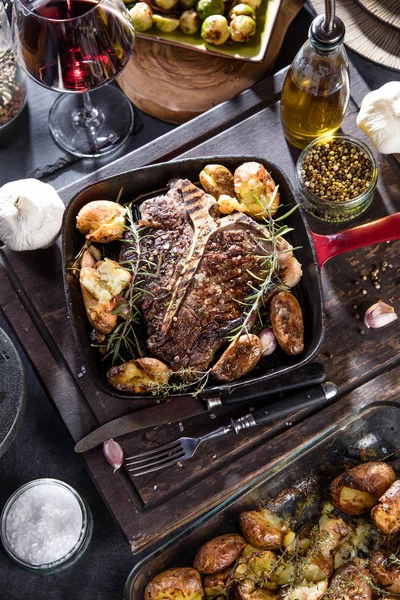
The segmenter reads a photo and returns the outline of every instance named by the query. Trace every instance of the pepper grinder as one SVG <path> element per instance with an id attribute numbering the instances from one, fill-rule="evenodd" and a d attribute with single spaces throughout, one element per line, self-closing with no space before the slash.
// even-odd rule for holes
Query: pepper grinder
<path id="1" fill-rule="evenodd" d="M 349 99 L 349 68 L 347 54 L 344 47 L 345 26 L 343 22 L 335 13 L 335 0 L 325 0 L 325 14 L 315 17 L 309 29 L 308 38 L 295 57 L 289 69 L 283 86 L 281 100 L 281 118 L 284 134 L 289 143 L 298 148 L 303 148 L 318 137 L 335 133 L 341 125 Z"/>

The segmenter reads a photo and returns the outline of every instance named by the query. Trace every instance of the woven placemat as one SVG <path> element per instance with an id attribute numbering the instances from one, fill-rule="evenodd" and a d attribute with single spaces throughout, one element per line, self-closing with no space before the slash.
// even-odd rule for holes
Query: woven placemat
<path id="1" fill-rule="evenodd" d="M 362 8 L 384 23 L 400 31 L 400 0 L 355 0 Z"/>
<path id="2" fill-rule="evenodd" d="M 363 57 L 381 66 L 400 71 L 400 31 L 380 21 L 363 9 L 353 0 L 336 0 L 336 9 L 337 15 L 344 21 L 346 28 L 345 44 L 352 50 Z M 318 14 L 324 14 L 325 0 L 310 0 L 310 4 Z M 400 11 L 400 0 L 396 0 L 397 3 Z"/>

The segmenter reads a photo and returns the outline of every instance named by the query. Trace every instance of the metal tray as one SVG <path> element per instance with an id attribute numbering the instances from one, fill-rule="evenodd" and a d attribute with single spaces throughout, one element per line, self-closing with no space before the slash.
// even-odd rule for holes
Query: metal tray
<path id="1" fill-rule="evenodd" d="M 305 445 L 298 446 L 289 456 L 275 465 L 240 491 L 184 529 L 179 531 L 173 538 L 136 564 L 130 574 L 126 583 L 124 595 L 124 600 L 143 600 L 145 588 L 150 579 L 167 568 L 181 566 L 192 566 L 195 554 L 201 545 L 216 535 L 229 532 L 238 532 L 237 521 L 240 512 L 253 509 L 270 496 L 274 496 L 282 490 L 292 485 L 296 480 L 313 472 L 330 480 L 341 471 L 349 449 L 368 434 L 378 434 L 388 443 L 397 449 L 400 432 L 400 402 L 389 402 L 385 403 L 374 403 L 361 409 L 356 413 L 334 425 L 311 440 Z"/>
<path id="2" fill-rule="evenodd" d="M 84 238 L 76 228 L 76 218 L 79 211 L 84 205 L 93 200 L 106 199 L 115 200 L 122 186 L 124 191 L 121 201 L 123 205 L 143 195 L 148 196 L 157 190 L 165 189 L 168 181 L 176 177 L 187 178 L 196 183 L 200 172 L 207 164 L 218 162 L 233 171 L 243 162 L 256 161 L 264 165 L 279 186 L 282 207 L 278 214 L 282 214 L 295 205 L 296 200 L 290 184 L 282 170 L 272 163 L 257 157 L 240 156 L 238 157 L 212 157 L 189 159 L 152 165 L 113 176 L 86 187 L 73 197 L 65 212 L 62 230 L 62 256 L 64 285 L 70 319 L 76 341 L 88 374 L 96 385 L 104 392 L 116 398 L 141 400 L 154 402 L 154 396 L 134 396 L 130 393 L 118 392 L 109 385 L 105 376 L 106 368 L 100 356 L 90 344 L 89 334 L 91 328 L 86 315 L 78 279 L 74 277 L 69 269 L 83 244 Z M 317 354 L 323 341 L 324 333 L 323 299 L 319 264 L 309 229 L 301 210 L 297 210 L 288 217 L 286 223 L 295 230 L 286 238 L 296 247 L 300 246 L 295 255 L 303 266 L 303 277 L 294 290 L 302 307 L 305 324 L 305 348 L 303 353 L 296 357 L 290 357 L 281 350 L 262 360 L 252 372 L 240 381 L 218 386 L 209 386 L 206 390 L 207 396 L 218 397 L 230 394 L 231 390 L 239 388 L 245 400 L 246 391 L 278 374 L 286 373 L 311 361 Z"/>

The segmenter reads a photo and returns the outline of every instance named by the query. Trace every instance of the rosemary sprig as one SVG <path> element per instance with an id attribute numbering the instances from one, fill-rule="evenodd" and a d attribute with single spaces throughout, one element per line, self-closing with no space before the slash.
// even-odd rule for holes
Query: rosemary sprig
<path id="1" fill-rule="evenodd" d="M 254 199 L 264 211 L 268 213 L 268 218 L 264 218 L 264 225 L 268 231 L 271 245 L 272 247 L 270 252 L 266 252 L 264 247 L 261 242 L 265 242 L 266 238 L 260 238 L 258 245 L 264 253 L 255 257 L 261 262 L 258 276 L 247 269 L 248 276 L 249 274 L 253 282 L 248 282 L 249 293 L 244 302 L 236 301 L 244 306 L 242 323 L 237 327 L 230 331 L 227 341 L 234 342 L 243 334 L 249 334 L 253 326 L 254 315 L 258 320 L 261 329 L 263 325 L 262 309 L 265 308 L 264 299 L 270 286 L 275 282 L 284 289 L 287 289 L 280 280 L 278 275 L 279 269 L 279 255 L 277 245 L 277 237 L 282 237 L 294 229 L 284 225 L 276 226 L 276 223 L 282 221 L 293 213 L 298 208 L 298 204 L 280 217 L 273 219 L 265 200 L 261 201 L 259 197 L 254 196 Z M 280 251 L 280 253 L 291 252 L 296 248 L 288 248 L 290 249 Z M 278 191 L 278 185 L 273 192 L 275 196 Z M 269 203 L 273 204 L 274 195 Z"/>
<path id="2" fill-rule="evenodd" d="M 130 238 L 122 241 L 129 245 L 129 259 L 119 263 L 130 271 L 132 277 L 131 282 L 124 296 L 124 301 L 113 311 L 123 320 L 108 337 L 106 343 L 106 350 L 104 358 L 112 356 L 112 366 L 135 356 L 144 357 L 135 328 L 142 320 L 142 316 L 138 306 L 138 301 L 142 294 L 152 294 L 143 285 L 147 277 L 154 277 L 150 270 L 155 264 L 141 256 L 141 242 L 144 237 L 140 235 L 143 230 L 135 222 L 132 211 L 132 205 L 128 205 L 127 210 L 127 220 L 126 229 L 130 234 Z"/>
<path id="3" fill-rule="evenodd" d="M 164 384 L 156 384 L 153 386 L 151 391 L 153 396 L 160 396 L 167 397 L 172 393 L 182 393 L 190 390 L 194 388 L 191 392 L 191 395 L 195 397 L 203 391 L 207 384 L 210 375 L 211 369 L 204 372 L 196 371 L 191 368 L 183 368 L 183 367 L 175 372 L 171 372 L 172 381 L 170 381 Z M 177 376 L 180 380 L 176 382 L 172 377 Z"/>

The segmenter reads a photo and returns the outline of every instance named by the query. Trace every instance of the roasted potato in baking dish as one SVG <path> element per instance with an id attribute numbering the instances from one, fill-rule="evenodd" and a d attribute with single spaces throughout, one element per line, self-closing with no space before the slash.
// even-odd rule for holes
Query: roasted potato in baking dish
<path id="1" fill-rule="evenodd" d="M 105 243 L 121 239 L 125 230 L 125 223 L 126 209 L 115 202 L 103 200 L 88 202 L 79 212 L 77 216 L 77 227 L 81 233 L 85 235 L 87 240 L 92 242 Z"/>
<path id="2" fill-rule="evenodd" d="M 229 568 L 224 571 L 222 571 L 213 575 L 208 575 L 204 577 L 203 584 L 206 598 L 209 599 L 214 600 L 227 597 L 228 593 L 228 587 L 227 585 L 229 576 L 231 572 L 231 568 Z"/>
<path id="3" fill-rule="evenodd" d="M 400 480 L 396 480 L 393 484 L 379 500 L 377 505 L 371 510 L 371 517 L 380 531 L 387 535 L 400 531 Z"/>
<path id="4" fill-rule="evenodd" d="M 400 594 L 400 560 L 394 555 L 389 552 L 378 551 L 378 552 L 373 553 L 369 560 L 368 567 L 374 578 L 385 590 L 385 591 L 393 593 Z"/>
<path id="5" fill-rule="evenodd" d="M 368 462 L 350 469 L 332 481 L 330 485 L 330 494 L 331 500 L 334 506 L 346 514 L 351 515 L 359 515 L 369 511 L 395 480 L 396 476 L 392 468 L 384 462 Z"/>
<path id="6" fill-rule="evenodd" d="M 172 373 L 166 364 L 156 359 L 150 358 L 140 358 L 138 359 L 129 361 L 120 365 L 110 368 L 107 373 L 107 378 L 110 384 L 116 389 L 123 391 L 129 391 L 138 394 L 145 393 L 153 390 L 157 387 L 167 383 Z"/>
<path id="7" fill-rule="evenodd" d="M 217 200 L 219 199 L 221 195 L 225 195 L 233 197 L 235 193 L 234 186 L 234 179 L 232 173 L 224 166 L 217 164 L 208 165 L 200 172 L 199 177 L 203 189 Z"/>
<path id="8" fill-rule="evenodd" d="M 279 345 L 287 354 L 294 356 L 302 353 L 304 349 L 304 323 L 301 308 L 295 296 L 289 292 L 281 291 L 273 296 L 270 307 L 270 318 L 273 331 Z"/>
<path id="9" fill-rule="evenodd" d="M 239 556 L 246 544 L 245 540 L 240 536 L 236 534 L 226 534 L 217 537 L 209 541 L 199 549 L 194 560 L 194 566 L 201 574 L 212 575 L 222 571 L 234 563 Z"/>
<path id="10" fill-rule="evenodd" d="M 204 591 L 200 575 L 194 568 L 173 568 L 162 572 L 150 581 L 145 590 L 144 600 L 203 600 L 204 596 Z"/>
<path id="11" fill-rule="evenodd" d="M 241 377 L 247 374 L 256 366 L 262 355 L 262 345 L 258 336 L 254 334 L 246 334 L 241 336 L 235 341 L 230 344 L 213 367 L 210 374 L 219 381 L 224 382 L 232 381 Z"/>
<path id="12" fill-rule="evenodd" d="M 283 541 L 284 535 L 288 532 L 288 528 L 286 524 L 283 520 L 266 508 L 255 511 L 241 512 L 239 519 L 239 526 L 247 542 L 254 547 L 262 549 L 273 550 L 281 548 Z"/>
<path id="13" fill-rule="evenodd" d="M 250 215 L 257 219 L 261 219 L 270 215 L 274 215 L 279 206 L 280 199 L 276 184 L 264 166 L 256 162 L 247 162 L 239 166 L 234 173 L 234 187 L 236 196 L 239 202 L 244 203 L 247 207 Z"/>
<path id="14" fill-rule="evenodd" d="M 352 563 L 348 563 L 337 570 L 330 583 L 328 593 L 329 600 L 372 600 L 372 592 L 370 583 L 371 576 L 368 570 L 358 564 Z"/>

